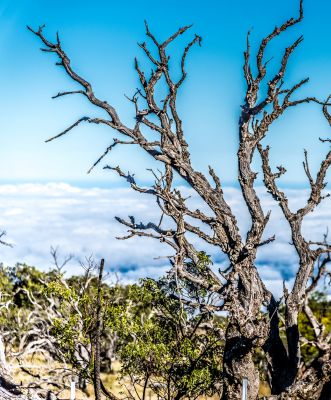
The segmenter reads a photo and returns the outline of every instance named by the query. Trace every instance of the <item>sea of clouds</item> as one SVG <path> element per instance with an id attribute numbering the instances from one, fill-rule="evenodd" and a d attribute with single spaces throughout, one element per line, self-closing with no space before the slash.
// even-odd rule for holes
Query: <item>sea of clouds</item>
<path id="1" fill-rule="evenodd" d="M 7 265 L 13 265 L 17 262 L 24 262 L 45 270 L 52 268 L 51 246 L 58 247 L 60 255 L 72 254 L 76 257 L 66 267 L 69 274 L 77 274 L 82 271 L 78 261 L 92 255 L 97 260 L 105 258 L 108 270 L 124 282 L 133 282 L 143 277 L 159 277 L 169 269 L 167 257 L 172 254 L 172 250 L 156 240 L 145 238 L 133 238 L 129 240 L 117 240 L 116 237 L 127 234 L 127 229 L 115 220 L 115 216 L 126 217 L 133 214 L 136 218 L 136 222 L 159 222 L 160 212 L 152 196 L 135 193 L 129 188 L 82 188 L 63 183 L 49 183 L 47 184 L 0 184 L 0 228 L 7 231 L 7 239 L 14 247 L 0 247 L 0 261 Z M 282 292 L 283 280 L 289 287 L 293 282 L 293 277 L 296 270 L 298 260 L 292 245 L 289 228 L 277 205 L 263 188 L 258 188 L 264 210 L 272 210 L 270 222 L 265 233 L 265 239 L 276 233 L 276 241 L 259 248 L 257 263 L 259 270 L 269 289 L 278 296 Z M 331 201 L 328 197 L 314 212 L 307 216 L 303 226 L 304 236 L 311 240 L 321 240 L 331 222 Z M 225 187 L 225 196 L 237 217 L 243 235 L 249 226 L 250 219 L 238 188 Z M 309 192 L 304 189 L 285 189 L 291 208 L 295 210 L 304 205 Z M 203 245 L 197 238 L 191 237 L 197 246 L 212 256 L 215 263 L 220 265 L 226 262 L 224 257 L 217 249 Z M 197 196 L 190 189 L 182 187 L 185 196 L 190 196 L 188 203 L 194 208 L 204 209 Z"/>

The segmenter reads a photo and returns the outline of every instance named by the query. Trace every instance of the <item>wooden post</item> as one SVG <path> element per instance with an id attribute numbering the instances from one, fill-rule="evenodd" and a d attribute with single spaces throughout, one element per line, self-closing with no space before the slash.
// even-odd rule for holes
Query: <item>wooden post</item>
<path id="1" fill-rule="evenodd" d="M 100 362 L 101 364 L 100 355 L 100 350 L 101 345 L 100 341 L 102 320 L 101 297 L 102 281 L 104 265 L 104 259 L 101 259 L 99 271 L 97 298 L 96 322 L 95 343 L 94 366 L 94 382 L 95 400 L 101 400 L 101 391 L 100 370 Z"/>

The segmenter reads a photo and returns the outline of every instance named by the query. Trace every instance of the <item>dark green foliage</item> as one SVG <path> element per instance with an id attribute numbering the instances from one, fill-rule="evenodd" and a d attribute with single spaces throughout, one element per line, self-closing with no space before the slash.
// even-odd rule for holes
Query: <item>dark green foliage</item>
<path id="1" fill-rule="evenodd" d="M 181 281 L 179 284 L 173 276 L 156 281 L 151 279 L 144 279 L 140 285 L 134 285 L 130 287 L 127 299 L 109 308 L 111 316 L 109 323 L 119 334 L 118 353 L 122 363 L 122 376 L 131 376 L 131 381 L 136 388 L 150 388 L 162 399 L 193 399 L 200 395 L 212 395 L 220 392 L 222 377 L 222 342 L 221 329 L 225 324 L 224 318 L 213 316 L 210 312 L 200 309 L 201 305 L 210 302 L 205 291 L 194 287 L 190 283 Z M 201 257 L 201 273 L 203 273 L 204 263 L 209 262 L 208 257 L 203 253 Z"/>

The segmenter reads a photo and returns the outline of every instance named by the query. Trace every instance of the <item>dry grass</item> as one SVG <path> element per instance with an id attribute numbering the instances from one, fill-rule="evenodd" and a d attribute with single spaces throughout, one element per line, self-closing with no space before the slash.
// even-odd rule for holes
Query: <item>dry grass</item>
<path id="1" fill-rule="evenodd" d="M 33 377 L 38 375 L 42 377 L 53 376 L 56 370 L 60 370 L 64 367 L 59 363 L 53 362 L 50 364 L 45 361 L 42 356 L 35 356 L 35 357 L 25 360 L 24 367 L 31 373 L 23 372 L 17 362 L 10 364 L 11 371 L 16 382 L 24 387 L 26 387 L 34 383 L 37 379 Z M 108 374 L 102 374 L 102 379 L 106 388 L 117 397 L 120 399 L 126 398 L 126 388 L 134 392 L 133 388 L 130 384 L 129 379 L 125 379 L 120 383 L 119 378 L 120 362 L 115 362 L 113 365 L 113 372 Z M 59 394 L 59 400 L 68 400 L 70 397 L 70 373 L 65 377 L 58 375 L 56 383 L 65 388 Z M 84 393 L 78 389 L 76 393 L 76 399 L 79 400 L 94 399 L 93 386 L 89 383 L 86 393 Z M 261 397 L 270 395 L 270 389 L 267 383 L 261 382 L 260 395 Z M 151 391 L 147 391 L 147 400 L 156 400 L 156 396 Z M 211 397 L 201 396 L 198 400 L 215 400 L 219 398 L 217 396 Z"/>

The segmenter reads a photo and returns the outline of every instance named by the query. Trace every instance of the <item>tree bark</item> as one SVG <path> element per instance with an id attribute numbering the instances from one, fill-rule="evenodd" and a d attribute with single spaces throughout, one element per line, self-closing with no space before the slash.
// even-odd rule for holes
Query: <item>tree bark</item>
<path id="1" fill-rule="evenodd" d="M 237 400 L 242 399 L 242 389 L 244 377 L 248 380 L 248 400 L 255 400 L 258 396 L 260 380 L 259 376 L 259 372 L 254 362 L 253 356 L 256 348 L 261 346 L 267 339 L 268 330 L 264 320 L 259 317 L 260 311 L 265 294 L 264 289 L 255 267 L 249 257 L 244 259 L 234 267 L 239 272 L 239 276 L 236 289 L 233 293 L 233 307 L 229 319 L 229 323 L 225 335 L 225 345 L 223 359 L 224 380 L 223 399 Z"/>
<path id="2" fill-rule="evenodd" d="M 287 370 L 288 360 L 288 356 L 287 351 L 280 337 L 279 327 L 278 304 L 272 296 L 268 309 L 270 321 L 268 337 L 263 347 L 265 353 L 268 361 L 268 371 L 271 390 L 271 394 L 277 395 L 283 392 L 286 388 L 290 386 L 293 380 L 289 375 Z"/>
<path id="3" fill-rule="evenodd" d="M 248 400 L 253 400 L 257 399 L 259 387 L 259 374 L 253 362 L 253 348 L 252 341 L 246 338 L 239 332 L 237 324 L 230 322 L 226 332 L 226 340 L 223 359 L 224 379 L 224 386 L 222 398 L 224 400 L 242 400 L 242 389 L 243 379 L 247 377 L 248 383 Z"/>

